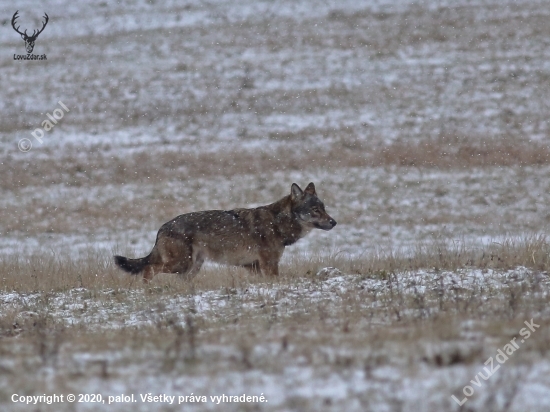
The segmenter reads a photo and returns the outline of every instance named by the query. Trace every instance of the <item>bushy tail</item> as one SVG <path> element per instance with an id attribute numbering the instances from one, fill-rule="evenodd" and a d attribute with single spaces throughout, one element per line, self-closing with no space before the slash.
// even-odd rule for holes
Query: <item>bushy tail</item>
<path id="1" fill-rule="evenodd" d="M 129 259 L 125 257 L 114 255 L 115 264 L 123 270 L 132 274 L 135 275 L 139 274 L 145 267 L 149 262 L 150 255 L 143 258 L 133 259 Z"/>

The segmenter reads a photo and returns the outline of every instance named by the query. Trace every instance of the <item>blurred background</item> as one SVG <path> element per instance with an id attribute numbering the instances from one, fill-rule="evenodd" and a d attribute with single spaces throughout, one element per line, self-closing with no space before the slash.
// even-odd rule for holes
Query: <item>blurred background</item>
<path id="1" fill-rule="evenodd" d="M 547 231 L 550 220 L 549 140 L 550 50 L 550 2 L 493 0 L 411 1 L 398 0 L 256 1 L 27 1 L 0 1 L 0 253 L 33 253 L 46 250 L 79 252 L 90 247 L 142 255 L 151 249 L 159 226 L 177 215 L 195 210 L 256 206 L 269 203 L 287 194 L 293 181 L 304 187 L 311 180 L 339 225 L 330 233 L 315 233 L 287 250 L 287 256 L 313 251 L 335 251 L 355 256 L 379 249 L 407 249 L 423 241 L 438 238 L 475 244 Z M 48 56 L 44 61 L 14 61 L 14 54 L 25 54 L 25 44 L 10 22 L 18 9 L 20 30 L 40 29 L 45 12 L 50 20 L 36 41 L 33 54 Z M 60 100 L 69 110 L 50 131 L 45 131 L 42 144 L 30 134 L 59 107 Z M 29 139 L 33 146 L 26 153 L 17 148 L 21 139 Z"/>

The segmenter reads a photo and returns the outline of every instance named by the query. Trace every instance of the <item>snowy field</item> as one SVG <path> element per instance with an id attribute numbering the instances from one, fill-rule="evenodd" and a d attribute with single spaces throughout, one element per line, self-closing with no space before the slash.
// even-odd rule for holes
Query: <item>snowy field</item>
<path id="1" fill-rule="evenodd" d="M 100 394 L 105 403 L 55 404 L 52 410 L 164 410 L 285 410 L 332 411 L 459 410 L 451 396 L 465 402 L 469 410 L 515 410 L 544 411 L 550 408 L 547 348 L 549 332 L 540 320 L 550 316 L 546 303 L 550 292 L 549 277 L 522 267 L 512 270 L 473 269 L 452 271 L 424 270 L 387 275 L 382 273 L 368 276 L 347 274 L 328 267 L 315 274 L 274 284 L 245 282 L 231 287 L 185 294 L 165 293 L 161 290 L 75 288 L 65 292 L 2 293 L 0 303 L 11 316 L 12 328 L 5 340 L 18 341 L 18 345 L 4 344 L 0 379 L 3 396 L 47 394 Z M 210 397 L 226 395 L 265 396 L 266 403 L 217 402 Z M 528 337 L 520 320 L 526 307 L 535 306 L 534 318 L 525 319 L 532 327 Z M 512 338 L 519 348 L 507 350 L 509 357 L 500 364 L 495 358 Z M 153 406 L 140 398 L 149 394 L 175 397 Z M 464 397 L 462 387 L 476 383 L 474 397 Z M 135 403 L 110 403 L 122 395 L 135 397 Z M 30 406 L 6 402 L 13 411 L 29 410 Z M 494 363 L 492 376 L 482 366 L 490 357 Z M 193 395 L 201 402 L 188 401 Z"/>
<path id="2" fill-rule="evenodd" d="M 12 394 L 101 393 L 104 398 L 118 394 L 221 395 L 265 395 L 267 403 L 185 405 L 185 410 L 362 411 L 549 410 L 548 285 L 545 235 L 550 230 L 550 99 L 550 2 L 530 0 L 406 0 L 171 1 L 71 2 L 63 0 L 0 2 L 0 410 L 182 410 L 182 406 L 146 403 L 27 405 L 11 402 Z M 310 180 L 338 224 L 331 232 L 313 233 L 285 251 L 281 280 L 251 279 L 241 272 L 210 265 L 191 286 L 163 276 L 148 288 L 112 267 L 110 255 L 143 256 L 151 250 L 159 226 L 178 215 L 196 210 L 259 206 L 286 196 L 293 181 L 304 187 Z M 462 407 L 453 400 L 491 357 L 532 320 L 541 325 L 495 376 L 482 383 Z M 39 29 L 44 11 L 50 22 L 36 41 L 34 54 L 47 54 L 46 61 L 14 61 L 13 54 L 25 54 L 24 42 L 9 23 L 17 9 L 22 30 Z M 32 134 L 62 101 L 69 109 L 39 142 Z M 418 258 L 419 245 L 435 248 L 429 258 Z M 471 250 L 475 258 L 453 257 L 453 250 Z"/>
<path id="3" fill-rule="evenodd" d="M 547 24 L 550 8 L 546 2 L 369 2 L 233 2 L 137 3 L 124 4 L 42 2 L 52 18 L 36 43 L 36 52 L 50 56 L 46 62 L 14 62 L 11 54 L 23 52 L 24 43 L 10 27 L 11 2 L 0 6 L 4 21 L 0 60 L 1 107 L 0 142 L 2 187 L 0 251 L 30 253 L 47 249 L 100 247 L 107 251 L 133 244 L 138 255 L 149 250 L 158 226 L 177 215 L 194 210 L 267 204 L 288 193 L 292 181 L 304 185 L 313 180 L 339 225 L 326 237 L 315 235 L 301 242 L 303 247 L 336 247 L 347 253 L 360 253 L 380 245 L 401 249 L 431 235 L 482 242 L 491 237 L 547 230 L 550 219 L 545 207 L 548 203 L 549 126 L 547 97 L 550 93 L 550 37 Z M 435 142 L 449 153 L 471 154 L 472 161 L 449 168 L 444 163 L 421 169 L 406 155 L 415 143 L 428 152 Z M 58 106 L 61 100 L 70 110 L 40 142 L 30 135 Z M 29 2 L 23 17 L 39 27 L 42 13 Z M 16 144 L 27 137 L 34 147 L 22 154 Z M 476 161 L 506 150 L 505 161 Z M 521 152 L 535 148 L 541 156 L 524 158 Z M 398 154 L 395 145 L 404 146 Z"/>

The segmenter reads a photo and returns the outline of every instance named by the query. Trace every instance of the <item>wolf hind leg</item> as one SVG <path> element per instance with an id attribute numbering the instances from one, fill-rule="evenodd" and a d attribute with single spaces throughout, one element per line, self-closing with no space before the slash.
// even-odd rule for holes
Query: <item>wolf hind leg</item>
<path id="1" fill-rule="evenodd" d="M 186 271 L 179 271 L 177 272 L 179 277 L 186 280 L 190 280 L 194 278 L 199 272 L 204 262 L 204 258 L 201 254 L 197 254 L 193 257 L 191 267 Z"/>
<path id="2" fill-rule="evenodd" d="M 145 283 L 149 283 L 157 273 L 162 273 L 162 265 L 149 265 L 144 269 L 143 274 L 143 282 Z"/>
<path id="3" fill-rule="evenodd" d="M 149 282 L 157 273 L 176 273 L 181 275 L 185 275 L 192 269 L 193 265 L 192 247 L 188 239 L 184 238 L 177 238 L 165 236 L 158 239 L 154 252 L 156 259 L 155 264 L 148 266 L 144 272 L 143 282 Z"/>

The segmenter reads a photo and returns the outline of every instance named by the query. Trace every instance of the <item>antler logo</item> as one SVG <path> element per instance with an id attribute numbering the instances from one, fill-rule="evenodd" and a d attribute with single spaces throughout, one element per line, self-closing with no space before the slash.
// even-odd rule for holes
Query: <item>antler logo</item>
<path id="1" fill-rule="evenodd" d="M 16 21 L 18 17 L 18 11 L 16 11 L 12 18 L 11 24 L 14 30 L 21 35 L 22 39 L 25 41 L 25 45 L 26 49 L 29 54 L 33 52 L 34 45 L 36 40 L 39 35 L 44 29 L 48 23 L 49 19 L 48 15 L 45 13 L 43 25 L 41 29 L 37 31 L 33 29 L 33 34 L 30 36 L 27 35 L 27 29 L 23 34 L 19 29 L 20 26 L 15 27 Z"/>

